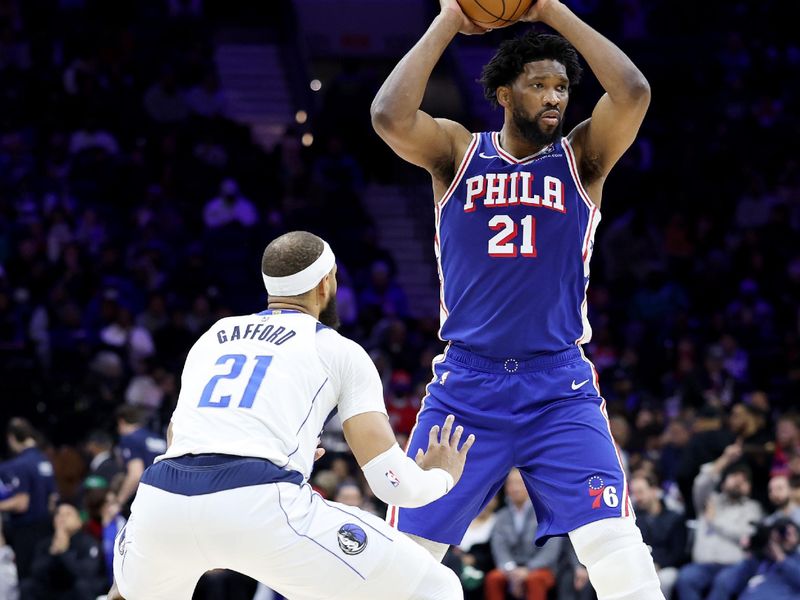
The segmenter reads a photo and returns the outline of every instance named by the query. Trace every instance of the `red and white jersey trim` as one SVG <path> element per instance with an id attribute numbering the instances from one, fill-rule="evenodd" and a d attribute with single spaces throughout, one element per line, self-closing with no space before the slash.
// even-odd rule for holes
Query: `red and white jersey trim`
<path id="1" fill-rule="evenodd" d="M 591 199 L 585 189 L 580 178 L 573 150 L 569 141 L 566 137 L 563 137 L 561 141 L 564 149 L 571 174 L 578 190 L 579 194 L 584 201 L 588 208 L 592 209 L 599 210 L 595 204 Z"/>
<path id="2" fill-rule="evenodd" d="M 480 138 L 480 134 L 472 133 L 472 140 L 467 149 L 454 178 L 446 192 L 439 202 L 436 203 L 438 207 L 443 208 L 451 197 L 461 181 L 468 165 L 470 162 L 479 144 Z"/>

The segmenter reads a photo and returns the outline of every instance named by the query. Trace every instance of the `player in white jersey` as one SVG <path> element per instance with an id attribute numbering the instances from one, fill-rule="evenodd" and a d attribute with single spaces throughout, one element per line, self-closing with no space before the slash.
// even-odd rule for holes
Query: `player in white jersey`
<path id="1" fill-rule="evenodd" d="M 189 352 L 183 372 L 180 396 L 168 430 L 169 449 L 143 474 L 129 522 L 115 542 L 114 571 L 115 587 L 108 597 L 130 600 L 178 600 L 191 598 L 197 580 L 208 569 L 227 568 L 249 575 L 290 599 L 447 600 L 463 598 L 458 578 L 418 545 L 377 518 L 359 509 L 324 500 L 307 482 L 312 469 L 318 437 L 329 415 L 338 410 L 347 440 L 374 493 L 386 503 L 410 507 L 421 506 L 446 494 L 459 480 L 473 436 L 459 446 L 462 431 L 449 416 L 441 427 L 432 427 L 428 451 L 411 461 L 399 448 L 388 422 L 378 373 L 363 348 L 337 333 L 335 259 L 327 243 L 308 232 L 293 232 L 275 239 L 265 251 L 261 270 L 269 296 L 269 308 L 261 313 L 223 318 L 204 333 Z"/>

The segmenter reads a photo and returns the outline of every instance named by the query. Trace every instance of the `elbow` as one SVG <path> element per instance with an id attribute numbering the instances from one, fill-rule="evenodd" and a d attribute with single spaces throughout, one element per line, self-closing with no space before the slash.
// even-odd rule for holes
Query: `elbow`
<path id="1" fill-rule="evenodd" d="M 393 120 L 390 113 L 380 99 L 376 98 L 373 102 L 370 109 L 371 122 L 374 130 L 378 133 L 387 132 L 392 128 Z"/>
<path id="2" fill-rule="evenodd" d="M 651 88 L 649 83 L 642 73 L 637 71 L 635 75 L 630 79 L 628 87 L 628 96 L 633 103 L 646 106 L 649 105 L 651 97 Z"/>

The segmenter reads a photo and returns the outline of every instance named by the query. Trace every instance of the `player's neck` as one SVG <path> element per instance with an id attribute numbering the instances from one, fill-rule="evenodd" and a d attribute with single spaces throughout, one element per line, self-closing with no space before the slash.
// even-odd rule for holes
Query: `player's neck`
<path id="1" fill-rule="evenodd" d="M 305 313 L 313 317 L 318 320 L 319 318 L 319 311 L 315 311 L 310 307 L 302 303 L 287 301 L 270 301 L 267 308 L 270 310 L 293 310 Z"/>
<path id="2" fill-rule="evenodd" d="M 513 126 L 505 124 L 501 130 L 499 136 L 499 142 L 501 149 L 515 158 L 520 159 L 536 154 L 548 145 L 539 145 L 534 144 L 527 140 L 521 135 L 515 131 Z"/>

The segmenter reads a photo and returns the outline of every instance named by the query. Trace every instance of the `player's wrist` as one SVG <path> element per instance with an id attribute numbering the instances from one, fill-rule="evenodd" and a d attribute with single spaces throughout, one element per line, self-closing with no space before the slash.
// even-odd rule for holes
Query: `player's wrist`
<path id="1" fill-rule="evenodd" d="M 440 473 L 445 482 L 445 489 L 447 494 L 453 488 L 455 484 L 455 480 L 452 474 L 451 474 L 446 470 L 442 468 L 438 467 L 430 468 L 428 472 L 436 472 Z"/>
<path id="2" fill-rule="evenodd" d="M 458 33 L 464 24 L 465 17 L 461 12 L 453 8 L 445 6 L 441 11 L 434 21 L 434 26 L 436 26 L 443 29 L 453 37 Z"/>
<path id="3" fill-rule="evenodd" d="M 538 14 L 537 21 L 545 24 L 557 30 L 565 17 L 569 17 L 572 13 L 566 5 L 556 0 L 550 0 L 541 10 Z"/>

